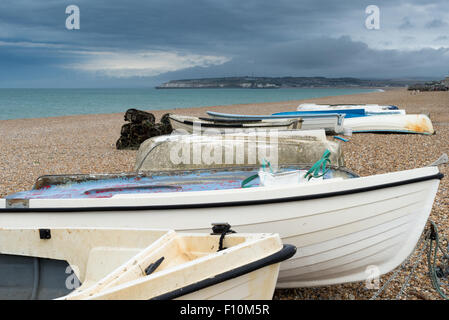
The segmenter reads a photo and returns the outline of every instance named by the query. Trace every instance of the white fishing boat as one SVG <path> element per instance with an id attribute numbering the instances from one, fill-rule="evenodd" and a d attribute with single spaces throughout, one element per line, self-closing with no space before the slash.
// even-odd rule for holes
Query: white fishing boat
<path id="1" fill-rule="evenodd" d="M 219 134 L 223 133 L 253 131 L 284 130 L 301 129 L 302 122 L 303 120 L 298 116 L 291 119 L 273 119 L 251 120 L 227 119 L 200 118 L 198 117 L 188 116 L 171 114 L 169 117 L 170 123 L 174 130 L 179 130 L 190 133 L 195 132 L 202 132 Z"/>
<path id="2" fill-rule="evenodd" d="M 207 169 L 227 167 L 236 167 L 248 165 L 262 165 L 263 160 L 269 160 L 273 166 L 292 164 L 307 163 L 312 164 L 319 160 L 325 151 L 329 150 L 331 154 L 329 159 L 334 166 L 344 166 L 344 158 L 341 143 L 327 140 L 324 130 L 288 130 L 286 131 L 275 131 L 225 134 L 219 135 L 174 134 L 150 138 L 142 143 L 137 153 L 134 171 L 139 172 L 177 170 Z"/>
<path id="3" fill-rule="evenodd" d="M 345 115 L 340 113 L 303 114 L 299 115 L 296 114 L 292 115 L 248 115 L 232 114 L 215 112 L 211 111 L 207 111 L 207 114 L 211 117 L 216 119 L 220 119 L 253 120 L 276 119 L 285 119 L 301 117 L 303 121 L 302 123 L 301 130 L 317 130 L 322 129 L 331 134 L 343 132 L 343 126 Z"/>
<path id="4" fill-rule="evenodd" d="M 345 128 L 351 128 L 353 133 L 372 132 L 384 132 L 403 133 L 434 134 L 435 132 L 431 120 L 427 115 L 421 114 L 412 114 L 410 115 L 395 115 L 391 116 L 387 115 L 383 115 L 345 119 Z"/>
<path id="5" fill-rule="evenodd" d="M 68 300 L 91 299 L 113 300 L 184 299 L 271 299 L 275 288 L 280 262 L 292 256 L 296 251 L 295 247 L 288 245 L 283 246 L 278 234 L 228 234 L 230 225 L 214 225 L 214 234 L 180 234 L 173 231 L 153 230 L 139 228 L 129 229 L 81 228 L 0 228 L 0 299 L 64 299 Z"/>
<path id="6" fill-rule="evenodd" d="M 299 111 L 313 111 L 346 110 L 352 110 L 361 109 L 365 110 L 365 116 L 378 115 L 383 115 L 381 114 L 390 115 L 398 114 L 401 115 L 405 115 L 406 111 L 402 109 L 398 109 L 398 107 L 393 105 L 364 104 L 320 104 L 307 103 L 303 104 L 300 104 L 297 109 Z"/>
<path id="7" fill-rule="evenodd" d="M 210 224 L 219 221 L 228 221 L 236 232 L 269 233 L 278 233 L 284 242 L 297 246 L 297 253 L 291 259 L 282 263 L 277 286 L 283 288 L 327 285 L 366 280 L 367 267 L 376 266 L 380 275 L 389 272 L 402 263 L 413 250 L 424 228 L 432 207 L 442 174 L 437 167 L 425 167 L 410 170 L 360 177 L 342 168 L 332 168 L 322 177 L 309 181 L 300 173 L 297 183 L 262 185 L 257 177 L 251 182 L 253 187 L 242 187 L 243 183 L 257 176 L 259 168 L 236 168 L 213 170 L 176 171 L 142 174 L 110 176 L 104 175 L 62 176 L 44 177 L 38 180 L 33 190 L 17 193 L 0 200 L 0 228 L 61 228 L 67 226 L 80 227 L 137 228 L 145 227 L 171 229 L 187 232 L 209 232 Z M 301 167 L 288 166 L 279 168 L 280 172 L 303 172 Z"/>

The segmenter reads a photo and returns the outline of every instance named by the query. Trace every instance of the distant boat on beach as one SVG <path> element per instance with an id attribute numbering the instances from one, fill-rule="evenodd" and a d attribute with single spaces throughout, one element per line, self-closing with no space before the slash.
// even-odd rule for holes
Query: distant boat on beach
<path id="1" fill-rule="evenodd" d="M 300 129 L 303 121 L 300 117 L 285 119 L 258 119 L 252 120 L 244 119 L 222 119 L 206 118 L 187 116 L 174 114 L 170 114 L 169 119 L 173 130 L 184 130 L 190 133 L 194 132 L 196 127 L 201 132 L 215 130 L 224 134 L 226 130 L 238 130 L 242 131 L 254 130 L 258 131 L 263 130 L 263 131 L 272 130 L 279 130 Z"/>
<path id="2" fill-rule="evenodd" d="M 343 130 L 343 125 L 345 114 L 339 113 L 325 112 L 327 113 L 302 113 L 300 116 L 303 121 L 301 128 L 303 130 L 311 130 L 324 129 L 328 134 L 341 133 Z M 206 113 L 213 118 L 220 119 L 229 119 L 252 120 L 275 119 L 284 119 L 295 118 L 299 116 L 295 114 L 287 115 L 283 114 L 265 115 L 250 115 L 232 114 L 209 111 Z"/>
<path id="3" fill-rule="evenodd" d="M 406 114 L 405 110 L 400 109 L 396 106 L 392 105 L 364 104 L 323 104 L 306 103 L 298 105 L 297 110 L 302 112 L 309 111 L 316 111 L 314 112 L 323 111 L 328 111 L 333 110 L 336 112 L 341 112 L 353 110 L 357 110 L 364 109 L 364 116 L 379 115 L 383 114 L 387 115 L 400 114 Z"/>
<path id="4" fill-rule="evenodd" d="M 410 133 L 431 135 L 435 133 L 432 122 L 428 116 L 423 114 L 413 114 L 409 115 L 376 115 L 365 117 L 346 119 L 344 124 L 345 128 L 350 128 L 353 133 L 374 132 L 406 133 Z"/>

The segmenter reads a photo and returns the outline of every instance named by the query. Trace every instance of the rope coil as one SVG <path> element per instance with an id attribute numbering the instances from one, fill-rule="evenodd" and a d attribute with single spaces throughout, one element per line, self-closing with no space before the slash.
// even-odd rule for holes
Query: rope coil
<path id="1" fill-rule="evenodd" d="M 444 278 L 444 272 L 441 274 L 438 273 L 438 269 L 442 269 L 436 265 L 438 251 L 441 251 L 443 259 L 449 260 L 449 254 L 444 250 L 440 244 L 438 229 L 436 225 L 433 221 L 430 221 L 431 225 L 431 233 L 429 239 L 429 250 L 427 256 L 427 260 L 429 268 L 429 276 L 431 280 L 432 285 L 439 295 L 445 300 L 449 300 L 449 295 L 442 291 L 441 288 L 442 284 L 439 278 Z M 435 246 L 432 245 L 435 241 Z"/>

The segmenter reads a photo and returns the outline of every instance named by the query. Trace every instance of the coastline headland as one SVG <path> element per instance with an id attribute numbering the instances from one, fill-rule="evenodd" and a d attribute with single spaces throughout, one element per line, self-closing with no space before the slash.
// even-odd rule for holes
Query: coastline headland
<path id="1" fill-rule="evenodd" d="M 395 87 L 404 87 L 410 84 L 409 81 L 401 80 L 373 80 L 352 78 L 348 77 L 338 78 L 314 77 L 224 77 L 222 78 L 184 79 L 185 80 L 171 80 L 156 87 L 156 89 L 179 89 L 183 88 L 187 89 L 200 88 L 233 88 L 256 89 L 260 89 L 297 88 L 366 88 Z"/>

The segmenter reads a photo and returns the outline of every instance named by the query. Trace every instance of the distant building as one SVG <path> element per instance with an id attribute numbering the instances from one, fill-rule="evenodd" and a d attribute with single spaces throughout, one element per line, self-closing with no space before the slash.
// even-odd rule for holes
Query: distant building
<path id="1" fill-rule="evenodd" d="M 418 83 L 411 85 L 408 86 L 408 90 L 415 91 L 415 90 L 422 91 L 449 91 L 449 76 L 447 76 L 444 80 L 427 82 L 423 83 Z"/>

